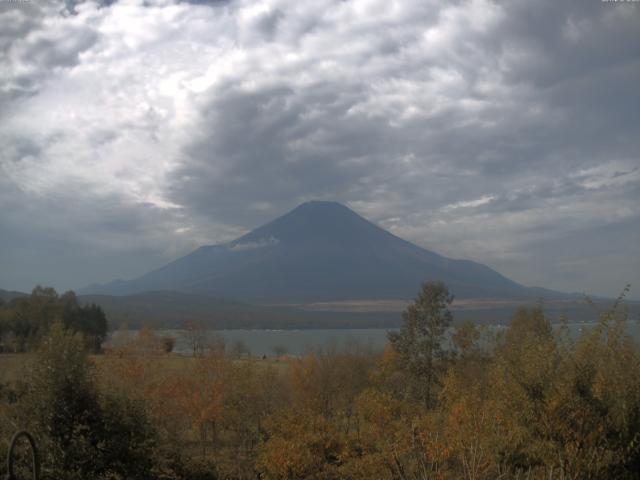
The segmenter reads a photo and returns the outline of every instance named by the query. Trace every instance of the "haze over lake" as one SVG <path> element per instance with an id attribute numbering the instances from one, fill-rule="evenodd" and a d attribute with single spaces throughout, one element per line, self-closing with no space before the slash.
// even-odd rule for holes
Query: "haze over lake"
<path id="1" fill-rule="evenodd" d="M 387 333 L 398 329 L 316 329 L 294 330 L 261 330 L 224 329 L 206 331 L 207 342 L 214 345 L 217 339 L 223 339 L 226 348 L 232 349 L 237 342 L 242 342 L 248 349 L 251 355 L 257 357 L 273 357 L 278 349 L 282 348 L 286 354 L 298 356 L 319 351 L 329 352 L 352 351 L 366 351 L 381 352 L 388 343 Z M 192 349 L 189 343 L 189 333 L 184 330 L 160 330 L 155 333 L 160 336 L 170 336 L 176 338 L 175 352 L 186 355 L 192 355 Z M 575 338 L 586 330 L 593 327 L 595 323 L 577 323 L 568 323 L 570 335 Z M 640 339 L 640 323 L 636 321 L 629 321 L 628 330 L 634 339 Z M 138 333 L 135 329 L 125 333 L 119 331 L 113 332 L 109 341 L 116 343 L 122 340 L 122 335 L 134 335 Z M 503 330 L 505 326 L 492 326 L 485 336 L 485 342 L 493 335 Z"/>

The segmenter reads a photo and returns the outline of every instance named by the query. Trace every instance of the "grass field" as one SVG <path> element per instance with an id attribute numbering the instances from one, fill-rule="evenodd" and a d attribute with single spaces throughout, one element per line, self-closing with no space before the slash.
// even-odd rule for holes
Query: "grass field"
<path id="1" fill-rule="evenodd" d="M 5 353 L 0 355 L 0 383 L 12 383 L 22 377 L 25 369 L 34 357 L 32 354 L 23 354 Z"/>
<path id="2" fill-rule="evenodd" d="M 19 379 L 24 378 L 25 372 L 30 362 L 34 361 L 34 354 L 28 353 L 4 353 L 0 355 L 0 383 L 13 383 Z M 176 354 L 171 354 L 162 357 L 166 362 L 165 364 L 168 368 L 177 370 L 184 369 L 189 363 L 193 361 L 193 357 Z M 250 361 L 254 362 L 258 365 L 273 366 L 279 369 L 286 369 L 289 363 L 286 356 L 279 360 L 272 358 L 265 360 L 253 356 L 251 359 L 241 359 L 231 360 L 235 363 L 242 363 Z M 102 355 L 92 355 L 91 357 L 99 371 L 103 359 L 106 358 Z"/>

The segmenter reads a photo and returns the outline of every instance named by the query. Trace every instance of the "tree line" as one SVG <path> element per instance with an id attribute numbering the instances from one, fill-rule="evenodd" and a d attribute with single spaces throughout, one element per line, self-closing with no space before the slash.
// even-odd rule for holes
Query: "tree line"
<path id="1" fill-rule="evenodd" d="M 383 354 L 355 347 L 348 351 L 321 351 L 273 362 L 252 358 L 237 359 L 220 344 L 191 358 L 169 354 L 152 330 L 144 330 L 101 355 L 89 357 L 81 334 L 70 332 L 61 321 L 54 324 L 41 340 L 37 356 L 18 381 L 0 387 L 0 426 L 25 426 L 35 432 L 45 454 L 43 472 L 50 479 L 355 479 L 421 480 L 430 479 L 634 479 L 640 469 L 640 349 L 627 332 L 628 316 L 621 298 L 577 338 L 568 334 L 566 323 L 554 328 L 541 307 L 516 310 L 508 327 L 497 335 L 468 323 L 457 326 L 449 342 L 443 340 L 452 318 L 448 308 L 452 299 L 445 284 L 426 283 L 413 304 L 403 313 L 403 327 L 391 336 Z M 0 444 L 9 437 L 0 429 Z"/>
<path id="2" fill-rule="evenodd" d="M 3 302 L 0 298 L 0 352 L 23 352 L 36 349 L 43 339 L 47 337 L 53 324 L 58 320 L 67 331 L 80 333 L 88 349 L 94 353 L 98 352 L 107 335 L 108 327 L 107 319 L 102 308 L 94 304 L 80 305 L 74 291 L 69 291 L 59 296 L 55 289 L 48 287 L 36 286 L 28 296 L 14 298 L 8 302 Z"/>

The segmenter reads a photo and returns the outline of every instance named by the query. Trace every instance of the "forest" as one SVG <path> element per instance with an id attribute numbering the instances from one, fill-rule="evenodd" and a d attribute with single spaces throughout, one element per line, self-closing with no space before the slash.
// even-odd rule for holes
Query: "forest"
<path id="1" fill-rule="evenodd" d="M 623 302 L 628 286 L 609 308 L 599 313 L 599 322 L 576 338 L 569 335 L 565 318 L 553 325 L 541 306 L 516 310 L 507 329 L 495 334 L 470 322 L 456 323 L 448 307 L 452 299 L 444 283 L 426 283 L 413 304 L 403 314 L 402 329 L 389 335 L 389 343 L 382 353 L 354 347 L 348 351 L 315 351 L 301 357 L 258 358 L 238 356 L 219 342 L 188 357 L 171 353 L 166 341 L 148 328 L 96 352 L 96 334 L 76 326 L 60 308 L 47 325 L 39 325 L 23 344 L 30 353 L 0 354 L 0 452 L 4 452 L 13 432 L 27 428 L 36 438 L 42 459 L 42 478 L 67 480 L 94 479 L 323 479 L 633 479 L 640 470 L 640 349 L 626 331 L 631 320 Z M 2 308 L 4 324 L 14 318 L 16 306 Z M 450 342 L 442 342 L 448 327 L 455 328 Z M 28 478 L 28 462 L 24 459 L 21 478 Z"/>
<path id="2" fill-rule="evenodd" d="M 101 352 L 101 347 L 107 336 L 108 326 L 107 318 L 102 308 L 93 303 L 87 304 L 81 304 L 72 290 L 60 295 L 52 288 L 38 285 L 34 288 L 29 296 L 19 296 L 7 302 L 0 298 L 0 353 L 4 351 L 13 352 L 23 352 L 36 350 L 42 341 L 49 333 L 53 323 L 60 322 L 64 328 L 70 332 L 76 332 L 81 334 L 86 348 L 93 353 Z"/>

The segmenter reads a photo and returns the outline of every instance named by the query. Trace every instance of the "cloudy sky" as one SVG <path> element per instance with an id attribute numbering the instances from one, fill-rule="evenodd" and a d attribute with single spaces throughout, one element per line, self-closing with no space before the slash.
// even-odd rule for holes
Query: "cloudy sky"
<path id="1" fill-rule="evenodd" d="M 633 297 L 640 298 L 640 3 L 593 0 L 488 1 L 298 0 L 213 1 L 123 0 L 108 3 L 0 0 L 0 288 L 29 290 L 39 282 L 62 290 L 142 274 L 201 245 L 228 241 L 310 199 L 337 200 L 398 235 L 446 256 L 482 261 L 521 284 L 614 296 L 629 282 Z"/>

